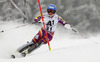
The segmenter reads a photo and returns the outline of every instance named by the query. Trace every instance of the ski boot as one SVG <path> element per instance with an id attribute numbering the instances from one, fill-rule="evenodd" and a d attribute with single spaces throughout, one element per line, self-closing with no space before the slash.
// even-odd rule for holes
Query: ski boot
<path id="1" fill-rule="evenodd" d="M 43 43 L 41 42 L 39 42 L 35 44 L 29 47 L 29 48 L 20 54 L 24 57 L 28 54 L 29 54 L 33 51 L 39 47 L 41 47 L 39 46 Z"/>
<path id="2" fill-rule="evenodd" d="M 17 49 L 18 52 L 21 53 L 28 48 L 33 45 L 35 44 L 32 42 L 30 42 L 22 46 Z"/>

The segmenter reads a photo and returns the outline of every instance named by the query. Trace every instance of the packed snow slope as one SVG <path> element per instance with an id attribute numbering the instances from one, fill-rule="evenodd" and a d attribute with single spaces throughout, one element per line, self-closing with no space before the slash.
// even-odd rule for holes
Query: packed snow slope
<path id="1" fill-rule="evenodd" d="M 15 23 L 15 22 L 0 22 L 0 31 L 4 30 L 4 32 L 0 32 L 0 62 L 100 62 L 100 39 L 99 38 L 100 38 L 99 34 L 99 35 L 94 37 L 92 36 L 87 39 L 81 37 L 72 31 L 70 30 L 68 30 L 64 28 L 63 27 L 58 25 L 57 29 L 56 30 L 53 40 L 50 42 L 50 45 L 51 45 L 51 51 L 49 51 L 47 43 L 46 45 L 42 45 L 41 47 L 34 51 L 30 54 L 23 58 L 22 56 L 21 58 L 12 59 L 12 58 L 10 58 L 10 55 L 15 52 L 14 51 L 16 51 L 16 49 L 22 45 L 27 43 L 27 41 L 31 41 L 31 40 L 36 34 L 41 27 L 41 24 L 22 24 L 22 23 Z M 23 26 L 23 27 L 19 27 L 19 26 Z M 25 25 L 24 27 L 23 25 Z"/>

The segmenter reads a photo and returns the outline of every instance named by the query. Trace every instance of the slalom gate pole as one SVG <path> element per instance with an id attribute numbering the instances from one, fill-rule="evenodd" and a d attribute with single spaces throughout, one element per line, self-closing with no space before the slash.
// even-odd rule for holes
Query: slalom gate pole
<path id="1" fill-rule="evenodd" d="M 38 3 L 41 15 L 43 23 L 43 25 L 45 32 L 48 45 L 49 49 L 50 51 L 51 49 L 48 37 L 45 25 L 42 12 L 41 7 L 40 0 L 38 0 Z"/>

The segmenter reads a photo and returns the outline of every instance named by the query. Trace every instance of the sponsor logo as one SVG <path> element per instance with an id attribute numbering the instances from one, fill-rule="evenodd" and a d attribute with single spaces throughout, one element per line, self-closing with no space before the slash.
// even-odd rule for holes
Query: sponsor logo
<path id="1" fill-rule="evenodd" d="M 55 8 L 51 6 L 49 8 L 53 9 Z"/>

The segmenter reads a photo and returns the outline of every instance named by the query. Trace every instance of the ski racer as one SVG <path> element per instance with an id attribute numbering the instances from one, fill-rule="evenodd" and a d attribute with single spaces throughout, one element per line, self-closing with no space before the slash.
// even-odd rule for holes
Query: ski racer
<path id="1" fill-rule="evenodd" d="M 63 18 L 56 14 L 56 6 L 54 4 L 50 4 L 47 8 L 47 12 L 42 14 L 44 15 L 43 16 L 44 20 L 47 33 L 49 41 L 51 41 L 53 38 L 57 24 L 60 23 L 66 28 L 68 29 L 72 29 L 69 24 L 66 24 L 68 23 L 64 20 L 63 19 Z M 32 40 L 32 41 L 24 45 L 23 45 L 17 49 L 18 52 L 22 54 L 22 56 L 27 56 L 25 55 L 30 53 L 41 45 L 43 44 L 47 44 L 47 40 L 45 32 L 44 27 L 42 27 Z M 34 21 L 36 22 L 40 22 L 41 20 L 41 15 L 40 15 L 36 17 L 35 17 Z"/>

